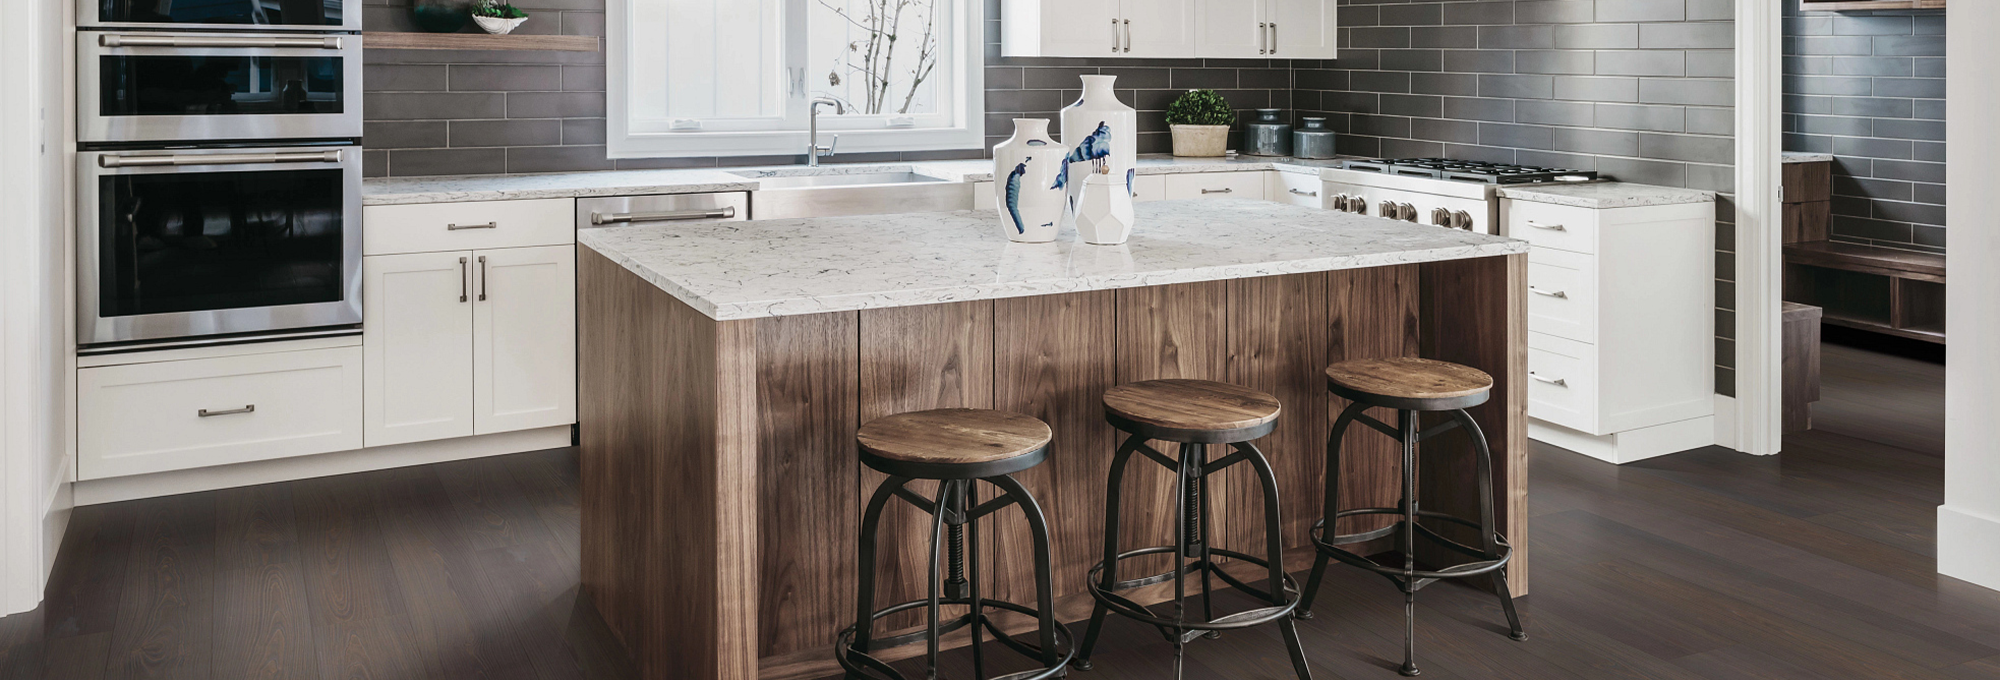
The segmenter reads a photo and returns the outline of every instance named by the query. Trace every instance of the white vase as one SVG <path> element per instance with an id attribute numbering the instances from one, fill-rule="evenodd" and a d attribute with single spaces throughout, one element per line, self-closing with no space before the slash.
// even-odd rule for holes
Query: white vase
<path id="1" fill-rule="evenodd" d="M 1086 176 L 1103 176 L 1115 181 L 1097 183 L 1109 190 L 1121 188 L 1116 197 L 1108 197 L 1112 203 L 1123 201 L 1122 214 L 1131 215 L 1132 185 L 1135 173 L 1137 128 L 1136 111 L 1118 100 L 1113 87 L 1117 76 L 1084 75 L 1082 94 L 1078 101 L 1061 111 L 1062 139 L 1069 148 L 1068 165 L 1070 216 L 1066 221 L 1074 223 L 1090 181 L 1074 181 Z"/>
<path id="2" fill-rule="evenodd" d="M 1067 209 L 1067 191 L 1063 178 L 1067 148 L 1048 137 L 1048 119 L 1015 119 L 1015 135 L 993 147 L 994 167 L 994 193 L 1004 232 L 1011 241 L 1036 243 L 1054 241 Z"/>
<path id="3" fill-rule="evenodd" d="M 1124 243 L 1131 235 L 1134 219 L 1133 201 L 1125 182 L 1106 174 L 1086 175 L 1084 190 L 1075 211 L 1075 218 L 1078 237 L 1086 243 L 1098 245 L 1112 245 Z"/>

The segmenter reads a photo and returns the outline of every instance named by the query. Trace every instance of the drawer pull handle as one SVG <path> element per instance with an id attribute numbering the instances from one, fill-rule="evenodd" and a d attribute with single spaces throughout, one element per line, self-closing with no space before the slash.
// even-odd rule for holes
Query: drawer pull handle
<path id="1" fill-rule="evenodd" d="M 1529 377 L 1534 380 L 1559 387 L 1567 387 L 1566 379 L 1557 378 L 1548 378 L 1532 372 L 1530 372 Z"/>
<path id="2" fill-rule="evenodd" d="M 591 225 L 602 225 L 622 223 L 694 220 L 707 219 L 733 219 L 737 212 L 735 206 L 726 206 L 719 209 L 708 209 L 680 211 L 628 213 L 591 213 Z"/>
<path id="3" fill-rule="evenodd" d="M 447 231 L 478 229 L 497 229 L 497 221 L 480 224 L 467 225 L 451 224 L 447 224 Z"/>
<path id="4" fill-rule="evenodd" d="M 213 411 L 206 409 L 198 409 L 198 417 L 204 418 L 229 415 L 253 413 L 255 409 L 254 403 L 240 408 Z"/>
<path id="5" fill-rule="evenodd" d="M 1287 190 L 1293 194 L 1302 196 L 1313 197 L 1318 197 L 1318 191 L 1305 191 L 1295 188 L 1291 188 Z"/>
<path id="6" fill-rule="evenodd" d="M 1534 221 L 1527 221 L 1526 225 L 1532 228 L 1554 231 L 1567 231 L 1565 226 L 1561 224 L 1545 224 Z"/>
<path id="7" fill-rule="evenodd" d="M 1568 298 L 1566 291 L 1546 291 L 1532 286 L 1528 288 L 1530 292 L 1535 294 L 1553 298 L 1566 299 Z"/>
<path id="8" fill-rule="evenodd" d="M 1234 191 L 1230 188 L 1225 187 L 1220 189 L 1201 189 L 1201 194 L 1228 194 Z"/>

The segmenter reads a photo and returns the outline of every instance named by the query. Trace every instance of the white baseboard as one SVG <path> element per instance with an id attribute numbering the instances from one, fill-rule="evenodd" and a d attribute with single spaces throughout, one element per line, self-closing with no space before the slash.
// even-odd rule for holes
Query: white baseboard
<path id="1" fill-rule="evenodd" d="M 1937 522 L 1937 569 L 1940 574 L 1966 581 L 1988 588 L 2000 590 L 2000 519 L 1942 504 L 1938 509 Z"/>
<path id="2" fill-rule="evenodd" d="M 74 495 L 76 505 L 87 505 L 354 473 L 564 447 L 571 444 L 571 426 L 565 425 L 532 430 L 398 445 L 196 469 L 75 482 Z"/>
<path id="3" fill-rule="evenodd" d="M 1623 464 L 1712 445 L 1716 442 L 1714 416 L 1703 416 L 1682 421 L 1606 435 L 1594 435 L 1529 418 L 1528 438 L 1612 463 Z"/>
<path id="4" fill-rule="evenodd" d="M 74 456 L 62 456 L 63 468 L 45 492 L 47 503 L 43 510 L 43 533 L 44 543 L 42 573 L 44 584 L 52 572 L 59 549 L 67 530 L 70 516 L 75 504 L 74 485 L 71 479 Z"/>
<path id="5" fill-rule="evenodd" d="M 1713 444 L 1739 451 L 1739 434 L 1737 430 L 1737 406 L 1735 398 L 1722 395 L 1714 395 L 1714 429 Z"/>

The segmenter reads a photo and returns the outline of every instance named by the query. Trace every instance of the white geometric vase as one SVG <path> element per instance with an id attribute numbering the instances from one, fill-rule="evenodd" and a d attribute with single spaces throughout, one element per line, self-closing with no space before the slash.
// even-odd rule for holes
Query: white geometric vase
<path id="1" fill-rule="evenodd" d="M 1067 192 L 1063 177 L 1067 148 L 1048 137 L 1048 119 L 1015 119 L 1015 135 L 993 147 L 994 169 L 994 193 L 1004 232 L 1011 241 L 1031 243 L 1049 242 L 1055 239 L 1067 208 Z"/>
<path id="2" fill-rule="evenodd" d="M 1089 244 L 1100 245 L 1112 245 L 1124 243 L 1131 235 L 1134 219 L 1133 201 L 1125 182 L 1106 174 L 1091 174 L 1086 177 L 1082 194 L 1075 213 L 1076 228 L 1080 239 Z"/>
<path id="3" fill-rule="evenodd" d="M 1117 76 L 1082 75 L 1083 89 L 1080 99 L 1060 112 L 1063 142 L 1070 147 L 1067 176 L 1073 180 L 1083 176 L 1104 176 L 1114 181 L 1100 184 L 1109 190 L 1117 189 L 1115 197 L 1107 197 L 1110 203 L 1123 202 L 1122 212 L 1129 216 L 1136 165 L 1136 110 L 1119 101 L 1113 88 Z M 1068 184 L 1071 211 L 1066 221 L 1074 224 L 1090 182 L 1074 181 Z"/>

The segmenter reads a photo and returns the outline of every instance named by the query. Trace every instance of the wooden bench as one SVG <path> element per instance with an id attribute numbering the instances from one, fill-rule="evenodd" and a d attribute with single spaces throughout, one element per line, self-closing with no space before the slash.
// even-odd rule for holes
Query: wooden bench
<path id="1" fill-rule="evenodd" d="M 1831 161 L 1788 162 L 1784 166 L 1784 212 L 1783 216 L 1784 300 L 1823 308 L 1823 323 L 1941 344 L 1945 342 L 1944 255 L 1830 241 Z"/>

